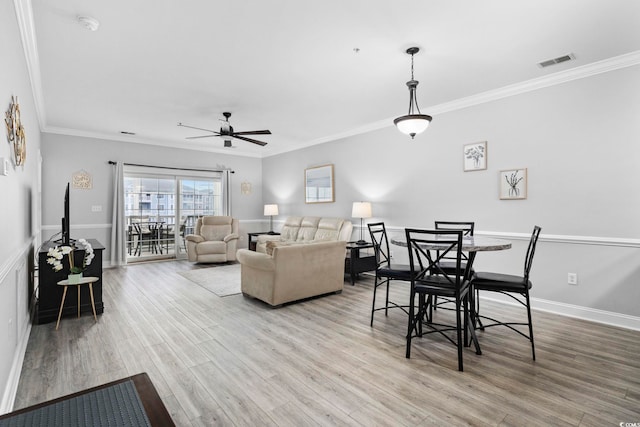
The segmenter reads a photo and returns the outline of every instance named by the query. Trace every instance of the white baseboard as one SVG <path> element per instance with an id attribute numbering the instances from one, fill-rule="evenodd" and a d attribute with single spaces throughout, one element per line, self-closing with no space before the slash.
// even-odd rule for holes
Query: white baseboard
<path id="1" fill-rule="evenodd" d="M 28 322 L 26 327 L 18 343 L 5 389 L 0 404 L 0 415 L 7 413 L 12 411 L 18 387 L 23 364 L 30 335 L 31 327 L 31 322 Z"/>
<path id="2" fill-rule="evenodd" d="M 622 328 L 640 331 L 640 317 L 633 316 L 612 312 L 579 306 L 553 301 L 535 298 L 531 298 L 531 303 L 532 309 L 560 315 L 594 322 Z M 516 305 L 516 303 L 496 298 L 486 297 L 481 294 L 481 299 L 488 300 L 511 305 Z"/>

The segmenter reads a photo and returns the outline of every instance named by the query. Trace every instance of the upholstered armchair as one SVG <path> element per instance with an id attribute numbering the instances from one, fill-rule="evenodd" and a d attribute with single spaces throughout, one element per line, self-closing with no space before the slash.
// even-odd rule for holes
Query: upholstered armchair
<path id="1" fill-rule="evenodd" d="M 190 234 L 185 237 L 188 260 L 192 262 L 209 263 L 235 261 L 238 238 L 238 220 L 229 216 L 203 216 L 197 220 L 194 232 L 194 234 Z"/>

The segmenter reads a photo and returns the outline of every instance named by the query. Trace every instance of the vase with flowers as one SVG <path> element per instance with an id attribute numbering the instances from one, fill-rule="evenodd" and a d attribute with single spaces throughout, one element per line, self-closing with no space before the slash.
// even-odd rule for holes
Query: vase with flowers
<path id="1" fill-rule="evenodd" d="M 95 255 L 91 244 L 85 239 L 78 239 L 77 242 L 81 246 L 84 251 L 84 256 L 81 265 L 76 265 L 74 258 L 74 251 L 77 247 L 67 246 L 68 245 L 51 247 L 47 253 L 47 263 L 51 265 L 54 271 L 61 271 L 64 267 L 62 261 L 65 255 L 67 256 L 69 261 L 69 273 L 68 278 L 69 284 L 75 284 L 79 283 L 85 268 L 90 265 Z"/>

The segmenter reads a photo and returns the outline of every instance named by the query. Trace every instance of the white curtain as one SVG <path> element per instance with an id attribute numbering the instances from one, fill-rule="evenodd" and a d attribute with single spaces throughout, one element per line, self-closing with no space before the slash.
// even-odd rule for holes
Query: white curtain
<path id="1" fill-rule="evenodd" d="M 112 222 L 111 245 L 111 265 L 116 266 L 124 265 L 127 263 L 126 238 L 127 227 L 125 219 L 125 202 L 124 185 L 123 162 L 116 162 L 113 184 L 113 203 Z"/>

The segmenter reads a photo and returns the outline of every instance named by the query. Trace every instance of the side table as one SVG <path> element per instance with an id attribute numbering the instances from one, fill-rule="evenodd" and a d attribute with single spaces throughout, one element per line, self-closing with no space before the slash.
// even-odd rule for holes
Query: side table
<path id="1" fill-rule="evenodd" d="M 346 246 L 347 252 L 345 262 L 345 273 L 350 274 L 351 283 L 353 286 L 359 273 L 376 270 L 377 264 L 375 253 L 361 253 L 362 250 L 367 249 L 374 249 L 374 245 L 371 243 L 360 245 L 355 242 L 348 242 Z"/>
<path id="2" fill-rule="evenodd" d="M 253 241 L 253 238 L 258 236 L 261 235 L 280 235 L 280 233 L 278 232 L 271 232 L 265 231 L 267 232 L 255 232 L 247 233 L 248 235 L 248 246 L 249 250 L 255 251 L 256 249 L 257 241 Z"/>
<path id="3" fill-rule="evenodd" d="M 58 328 L 63 309 L 67 291 L 69 286 L 77 286 L 77 299 L 78 297 L 77 313 L 78 319 L 80 316 L 80 286 L 86 284 L 90 285 L 89 286 L 91 304 L 95 321 L 97 322 L 97 318 L 94 299 L 93 290 L 93 283 L 97 282 L 100 279 L 97 277 L 82 277 L 78 283 L 70 284 L 67 278 L 56 283 L 60 286 L 64 286 L 63 294 L 56 325 L 56 331 Z"/>

